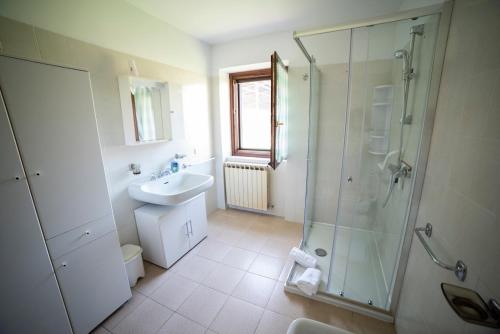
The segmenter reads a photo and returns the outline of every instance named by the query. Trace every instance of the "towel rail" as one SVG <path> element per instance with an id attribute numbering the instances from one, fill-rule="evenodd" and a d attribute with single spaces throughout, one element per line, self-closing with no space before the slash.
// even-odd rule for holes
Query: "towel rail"
<path id="1" fill-rule="evenodd" d="M 430 238 L 432 234 L 432 225 L 428 222 L 425 227 L 421 227 L 415 228 L 415 232 L 425 249 L 433 261 L 433 262 L 443 268 L 454 272 L 456 277 L 461 281 L 465 281 L 467 273 L 467 267 L 463 261 L 458 260 L 455 265 L 450 265 L 438 259 L 437 257 L 427 242 L 422 234 L 423 231 L 427 237 Z"/>

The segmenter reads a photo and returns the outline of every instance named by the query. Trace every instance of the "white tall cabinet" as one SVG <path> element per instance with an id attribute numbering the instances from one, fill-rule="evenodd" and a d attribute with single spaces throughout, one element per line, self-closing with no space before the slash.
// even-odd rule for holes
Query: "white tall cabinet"
<path id="1" fill-rule="evenodd" d="M 0 332 L 18 332 L 55 333 L 87 333 L 131 297 L 128 281 L 119 245 L 104 173 L 88 72 L 8 57 L 0 56 L 0 87 L 3 98 L 1 105 L 1 155 L 0 197 L 1 201 L 0 224 L 2 279 L 0 305 Z"/>

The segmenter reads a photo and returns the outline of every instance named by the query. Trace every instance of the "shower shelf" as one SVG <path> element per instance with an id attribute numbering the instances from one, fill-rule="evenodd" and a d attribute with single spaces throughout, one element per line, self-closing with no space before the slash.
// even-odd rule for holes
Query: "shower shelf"
<path id="1" fill-rule="evenodd" d="M 380 134 L 376 131 L 372 130 L 369 135 L 368 146 L 368 153 L 372 154 L 373 155 L 386 155 L 388 151 L 389 147 L 389 137 L 388 133 Z"/>

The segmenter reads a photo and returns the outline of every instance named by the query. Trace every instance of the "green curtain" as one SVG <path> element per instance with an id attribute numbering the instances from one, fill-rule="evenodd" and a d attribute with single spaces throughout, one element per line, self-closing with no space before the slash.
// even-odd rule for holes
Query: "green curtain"
<path id="1" fill-rule="evenodd" d="M 151 141 L 156 139 L 156 132 L 155 125 L 154 114 L 152 106 L 152 89 L 148 87 L 137 87 L 134 94 L 136 111 L 136 117 L 138 133 L 139 137 L 139 141 Z"/>

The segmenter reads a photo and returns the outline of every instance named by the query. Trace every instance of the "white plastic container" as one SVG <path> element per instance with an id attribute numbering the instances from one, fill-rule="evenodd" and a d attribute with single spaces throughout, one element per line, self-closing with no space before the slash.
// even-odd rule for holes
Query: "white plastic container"
<path id="1" fill-rule="evenodd" d="M 138 279 L 145 276 L 142 255 L 142 249 L 140 246 L 129 244 L 121 246 L 121 249 L 128 277 L 130 287 L 134 287 L 136 284 Z"/>

